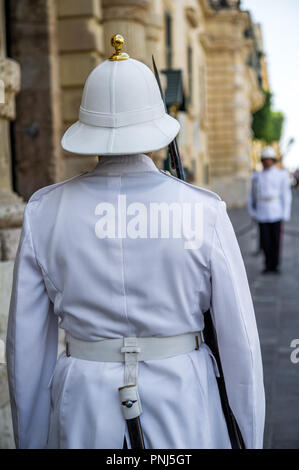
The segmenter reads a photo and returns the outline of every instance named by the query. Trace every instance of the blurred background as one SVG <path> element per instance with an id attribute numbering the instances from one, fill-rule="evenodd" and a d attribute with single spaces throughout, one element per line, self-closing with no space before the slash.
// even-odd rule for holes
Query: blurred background
<path id="1" fill-rule="evenodd" d="M 244 258 L 255 306 L 263 353 L 267 399 L 267 416 L 265 448 L 299 448 L 298 366 L 290 361 L 290 342 L 299 335 L 298 296 L 299 258 L 298 198 L 292 173 L 299 167 L 297 114 L 298 104 L 299 57 L 297 52 L 299 9 L 298 0 L 0 0 L 0 339 L 5 339 L 14 260 L 21 229 L 24 205 L 35 190 L 93 168 L 98 160 L 94 157 L 67 154 L 61 150 L 60 139 L 66 128 L 77 119 L 83 86 L 90 71 L 113 53 L 109 40 L 116 33 L 123 34 L 126 42 L 124 49 L 131 57 L 144 62 L 150 67 L 153 54 L 162 79 L 168 111 L 180 121 L 181 129 L 178 140 L 187 181 L 216 191 L 226 201 Z M 286 225 L 282 258 L 284 269 L 281 276 L 274 279 L 260 276 L 262 260 L 258 253 L 258 238 L 255 224 L 250 220 L 246 209 L 252 170 L 261 170 L 260 153 L 264 145 L 271 145 L 279 157 L 279 165 L 290 170 L 290 182 L 294 182 L 292 220 Z M 0 448 L 14 448 L 13 443 L 5 366 L 0 366 Z M 170 169 L 166 148 L 153 155 L 158 168 Z"/>

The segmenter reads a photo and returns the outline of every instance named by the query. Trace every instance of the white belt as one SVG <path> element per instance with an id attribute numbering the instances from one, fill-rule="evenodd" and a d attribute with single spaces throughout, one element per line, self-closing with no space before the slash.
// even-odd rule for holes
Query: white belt
<path id="1" fill-rule="evenodd" d="M 138 417 L 142 412 L 142 408 L 137 386 L 138 376 L 138 362 L 141 361 L 163 359 L 187 353 L 192 351 L 198 349 L 204 340 L 202 331 L 191 333 L 168 337 L 128 337 L 108 339 L 97 341 L 83 341 L 66 334 L 66 355 L 89 361 L 110 362 L 125 362 L 125 385 L 119 388 L 119 393 L 124 419 L 129 420 Z"/>
<path id="2" fill-rule="evenodd" d="M 200 332 L 190 333 L 175 336 L 165 337 L 128 337 L 108 339 L 97 341 L 85 341 L 72 337 L 67 332 L 66 337 L 66 354 L 77 358 L 91 361 L 108 362 L 125 362 L 125 384 L 137 384 L 138 366 L 138 362 L 142 361 L 162 359 L 190 352 L 193 350 L 198 349 L 203 341 L 203 335 L 201 331 Z"/>
<path id="3" fill-rule="evenodd" d="M 274 197 L 265 197 L 261 198 L 263 197 L 258 198 L 258 201 L 265 202 L 270 202 L 274 200 L 276 200 L 279 198 L 276 196 L 272 196 Z"/>

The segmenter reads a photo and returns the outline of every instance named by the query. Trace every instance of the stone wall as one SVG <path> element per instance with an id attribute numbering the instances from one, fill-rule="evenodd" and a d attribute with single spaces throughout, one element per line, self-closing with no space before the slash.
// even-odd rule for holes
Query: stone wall
<path id="1" fill-rule="evenodd" d="M 55 2 L 48 0 L 10 0 L 7 4 L 9 8 L 7 15 L 9 27 L 9 44 L 8 51 L 11 56 L 21 64 L 22 76 L 21 91 L 17 98 L 16 105 L 17 114 L 14 129 L 14 158 L 15 188 L 19 194 L 27 200 L 35 190 L 55 182 L 59 179 L 62 161 L 60 147 L 61 122 L 60 113 L 60 90 L 58 70 L 57 40 Z"/>
<path id="2" fill-rule="evenodd" d="M 4 344 L 6 336 L 7 319 L 12 281 L 13 265 L 21 229 L 24 206 L 23 201 L 12 191 L 11 162 L 10 123 L 15 117 L 15 95 L 20 89 L 20 68 L 18 63 L 6 57 L 6 46 L 5 23 L 4 1 L 0 0 L 0 80 L 3 86 L 3 95 L 0 104 L 0 448 L 14 448 L 14 443 L 12 435 L 12 427 L 9 402 L 9 398 L 6 367 L 4 363 Z"/>
<path id="3" fill-rule="evenodd" d="M 248 13 L 237 10 L 226 10 L 215 12 L 207 10 L 206 28 L 201 36 L 201 40 L 206 52 L 207 108 L 208 148 L 210 163 L 211 188 L 223 198 L 229 207 L 241 207 L 247 204 L 251 167 L 250 153 L 251 149 L 251 112 L 262 106 L 264 98 L 254 71 L 248 64 L 248 57 L 253 45 L 252 40 L 245 37 L 245 30 L 251 25 L 251 19 Z"/>

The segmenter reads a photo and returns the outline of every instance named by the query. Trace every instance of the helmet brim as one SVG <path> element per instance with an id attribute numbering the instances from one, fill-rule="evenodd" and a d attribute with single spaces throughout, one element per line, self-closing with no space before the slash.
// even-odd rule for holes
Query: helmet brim
<path id="1" fill-rule="evenodd" d="M 62 138 L 61 144 L 63 149 L 68 152 L 76 154 L 89 155 L 117 155 L 128 154 L 147 153 L 161 149 L 167 146 L 176 136 L 180 129 L 180 125 L 178 121 L 166 113 L 163 117 L 148 122 L 115 128 L 109 127 L 100 127 L 88 125 L 78 121 L 69 127 Z"/>

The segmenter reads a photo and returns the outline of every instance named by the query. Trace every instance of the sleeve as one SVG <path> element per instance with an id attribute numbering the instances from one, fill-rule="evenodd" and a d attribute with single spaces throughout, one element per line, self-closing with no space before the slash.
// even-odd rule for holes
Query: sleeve
<path id="1" fill-rule="evenodd" d="M 53 311 L 53 305 L 47 294 L 41 270 L 36 258 L 33 243 L 29 220 L 30 203 L 28 203 L 25 210 L 22 230 L 14 267 L 12 292 L 10 303 L 6 344 L 6 357 L 13 426 L 16 447 L 21 449 L 36 448 L 45 448 L 47 441 L 48 435 L 50 408 L 50 390 L 48 386 L 57 358 L 58 336 L 58 320 Z"/>
<path id="2" fill-rule="evenodd" d="M 265 416 L 265 399 L 262 361 L 258 334 L 253 306 L 246 273 L 243 261 L 233 228 L 226 211 L 225 203 L 221 201 L 219 205 L 211 255 L 211 284 L 212 291 L 211 312 L 217 335 L 219 350 L 229 402 L 242 434 L 246 448 L 262 448 Z"/>
<path id="3" fill-rule="evenodd" d="M 283 215 L 283 220 L 287 222 L 290 218 L 291 213 L 292 195 L 290 181 L 289 175 L 287 171 L 283 172 L 285 173 L 283 181 L 282 194 Z"/>
<path id="4" fill-rule="evenodd" d="M 252 175 L 251 182 L 251 186 L 249 194 L 248 203 L 248 211 L 250 215 L 252 218 L 256 218 L 257 197 L 257 177 L 254 175 Z"/>

